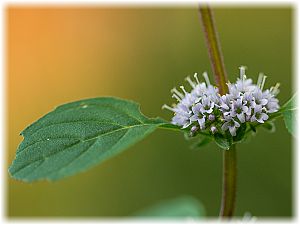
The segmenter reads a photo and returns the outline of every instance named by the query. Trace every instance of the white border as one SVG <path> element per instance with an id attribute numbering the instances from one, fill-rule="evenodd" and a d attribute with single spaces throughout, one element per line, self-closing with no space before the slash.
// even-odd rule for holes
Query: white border
<path id="1" fill-rule="evenodd" d="M 92 224 L 101 222 L 101 224 L 173 224 L 190 223 L 213 224 L 219 221 L 217 220 L 194 221 L 192 220 L 160 221 L 122 220 L 108 220 L 99 218 L 99 220 L 91 219 L 84 220 L 75 218 L 73 219 L 52 219 L 47 221 L 47 218 L 43 219 L 29 220 L 7 220 L 5 207 L 7 202 L 6 190 L 7 168 L 6 157 L 7 159 L 6 150 L 7 146 L 5 133 L 7 113 L 6 112 L 6 81 L 5 77 L 6 71 L 6 65 L 5 56 L 6 52 L 5 39 L 5 8 L 7 4 L 14 5 L 45 5 L 54 6 L 69 5 L 73 6 L 98 5 L 100 4 L 104 6 L 156 6 L 160 7 L 165 6 L 170 6 L 193 5 L 198 4 L 198 1 L 186 0 L 188 1 L 156 0 L 127 1 L 121 0 L 100 1 L 94 0 L 83 1 L 77 0 L 70 1 L 62 0 L 53 0 L 49 1 L 35 0 L 28 1 L 20 0 L 0 0 L 1 7 L 0 16 L 0 31 L 1 43 L 0 48 L 1 52 L 0 69 L 1 67 L 0 86 L 0 145 L 1 149 L 0 160 L 0 167 L 2 171 L 0 174 L 0 223 L 4 224 L 13 222 L 19 224 L 38 224 L 42 223 L 53 224 L 76 224 L 81 223 L 88 224 Z M 298 51 L 299 53 L 299 46 L 297 41 L 300 36 L 299 33 L 299 29 L 298 0 L 291 1 L 267 0 L 254 0 L 248 1 L 244 0 L 228 1 L 212 0 L 207 2 L 218 5 L 241 6 L 245 5 L 256 6 L 262 6 L 266 5 L 278 6 L 290 4 L 294 5 L 294 30 L 293 45 L 295 48 L 294 55 L 293 72 L 295 81 L 294 84 L 294 92 L 298 89 L 300 79 L 298 79 L 299 72 L 298 68 L 299 62 Z M 295 143 L 293 156 L 295 156 L 293 162 L 295 166 L 294 169 L 293 185 L 294 191 L 294 219 L 291 223 L 299 224 L 299 220 L 300 210 L 298 205 L 299 201 L 298 188 L 300 188 L 298 174 L 299 176 L 299 168 L 298 164 L 300 158 L 298 143 Z M 274 221 L 264 220 L 258 220 L 257 224 L 290 224 L 289 220 L 278 220 Z M 297 122 L 297 128 L 300 124 L 300 119 Z M 297 102 L 300 106 L 300 97 Z M 298 119 L 300 115 L 298 110 Z M 297 137 L 299 140 L 299 132 Z"/>

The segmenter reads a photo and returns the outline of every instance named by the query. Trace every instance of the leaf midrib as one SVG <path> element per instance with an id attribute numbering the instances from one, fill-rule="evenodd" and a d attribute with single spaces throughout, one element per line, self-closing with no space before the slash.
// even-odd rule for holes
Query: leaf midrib
<path id="1" fill-rule="evenodd" d="M 85 142 L 93 140 L 107 135 L 111 134 L 115 132 L 118 132 L 122 130 L 138 127 L 143 126 L 157 126 L 160 124 L 139 124 L 137 125 L 129 126 L 122 128 L 111 131 L 88 139 L 78 139 L 78 142 L 75 143 L 69 146 L 62 150 L 54 152 L 44 157 L 40 157 L 36 159 L 31 161 L 27 164 L 20 168 L 16 171 L 13 173 L 15 174 L 19 172 L 25 168 L 33 163 L 41 160 L 41 161 L 54 155 L 60 153 L 58 152 L 64 151 L 69 148 L 78 144 L 81 142 Z M 93 144 L 89 147 L 90 148 Z"/>

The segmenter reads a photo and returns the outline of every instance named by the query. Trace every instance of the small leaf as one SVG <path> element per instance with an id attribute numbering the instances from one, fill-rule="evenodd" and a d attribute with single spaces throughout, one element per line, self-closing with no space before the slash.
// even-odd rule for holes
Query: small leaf
<path id="1" fill-rule="evenodd" d="M 223 149 L 228 150 L 230 147 L 232 143 L 232 139 L 228 137 L 224 136 L 221 134 L 218 133 L 214 135 L 214 138 L 217 145 Z"/>
<path id="2" fill-rule="evenodd" d="M 296 116 L 297 112 L 296 99 L 296 93 L 282 108 L 281 110 L 283 115 L 285 124 L 288 131 L 294 136 L 296 136 L 296 128 L 297 120 Z"/>
<path id="3" fill-rule="evenodd" d="M 296 99 L 297 101 L 296 97 L 297 93 L 296 93 L 281 107 L 280 111 L 286 111 L 295 109 L 296 105 Z"/>
<path id="4" fill-rule="evenodd" d="M 196 198 L 188 196 L 182 196 L 184 197 L 179 197 L 174 199 L 168 200 L 163 201 L 151 207 L 149 207 L 136 213 L 135 216 L 142 217 L 148 217 L 169 218 L 195 218 L 199 219 L 205 215 L 205 211 L 203 206 L 202 205 Z"/>
<path id="5" fill-rule="evenodd" d="M 192 149 L 199 149 L 204 146 L 208 144 L 212 141 L 212 138 L 206 137 L 201 137 L 200 139 L 193 144 L 191 146 Z"/>
<path id="6" fill-rule="evenodd" d="M 81 172 L 104 161 L 116 155 L 147 136 L 164 122 L 160 119 L 150 119 L 141 114 L 138 104 L 130 101 L 110 97 L 89 99 L 70 103 L 60 106 L 37 121 L 28 127 L 21 133 L 24 137 L 24 139 L 18 148 L 15 159 L 9 169 L 11 176 L 16 179 L 29 182 L 44 179 L 55 180 Z"/>
<path id="7" fill-rule="evenodd" d="M 257 132 L 256 127 L 252 124 L 250 123 L 249 125 L 251 130 L 255 133 Z"/>
<path id="8" fill-rule="evenodd" d="M 261 126 L 270 132 L 273 132 L 271 133 L 275 132 L 276 128 L 274 122 L 270 121 L 271 122 L 266 122 L 261 125 Z"/>
<path id="9" fill-rule="evenodd" d="M 236 134 L 237 135 L 233 137 L 233 141 L 236 142 L 241 142 L 245 137 L 247 125 L 244 123 L 237 129 Z"/>

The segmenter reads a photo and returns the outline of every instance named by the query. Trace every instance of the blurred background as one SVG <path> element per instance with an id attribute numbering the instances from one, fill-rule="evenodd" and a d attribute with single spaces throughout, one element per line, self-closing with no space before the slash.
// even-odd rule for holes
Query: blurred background
<path id="1" fill-rule="evenodd" d="M 210 66 L 196 5 L 184 7 L 120 7 L 116 8 L 102 7 L 89 7 L 7 6 L 6 10 L 7 116 L 7 168 L 14 158 L 16 149 L 22 138 L 19 134 L 25 127 L 60 104 L 80 99 L 101 96 L 116 96 L 140 102 L 143 113 L 149 116 L 159 116 L 169 120 L 173 114 L 161 110 L 161 105 L 172 103 L 170 89 L 183 83 L 186 76 L 194 73 L 208 71 L 212 79 Z M 212 143 L 199 150 L 190 149 L 182 134 L 159 130 L 125 152 L 86 172 L 57 182 L 40 182 L 28 184 L 13 180 L 7 175 L 6 213 L 8 217 L 120 217 L 129 216 L 142 209 L 165 199 L 169 199 L 184 195 L 194 196 L 202 202 L 209 217 L 218 216 L 221 195 L 222 151 Z M 238 74 L 238 67 L 245 64 L 248 68 L 247 74 L 256 80 L 259 72 L 264 72 L 268 77 L 265 87 L 269 87 L 277 82 L 281 82 L 281 92 L 278 97 L 282 104 L 292 95 L 293 53 L 293 8 L 289 6 L 271 7 L 231 7 L 214 7 L 216 21 L 229 78 L 233 82 Z M 276 122 L 277 131 L 272 134 L 260 129 L 255 138 L 238 146 L 238 186 L 236 215 L 241 216 L 248 212 L 257 217 L 293 217 L 293 140 L 281 120 Z"/>

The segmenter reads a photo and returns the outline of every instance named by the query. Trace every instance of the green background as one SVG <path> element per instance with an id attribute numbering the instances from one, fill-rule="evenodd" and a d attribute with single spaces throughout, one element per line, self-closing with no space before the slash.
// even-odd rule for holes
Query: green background
<path id="1" fill-rule="evenodd" d="M 185 76 L 208 71 L 212 81 L 211 70 L 196 7 L 125 7 L 121 8 L 89 7 L 78 8 L 24 7 L 8 6 L 6 10 L 7 20 L 7 118 L 7 166 L 11 163 L 18 145 L 22 139 L 19 134 L 26 126 L 58 105 L 67 102 L 83 98 L 99 96 L 116 96 L 137 101 L 141 104 L 142 112 L 149 116 L 159 116 L 169 120 L 172 115 L 167 111 L 161 111 L 161 105 L 172 103 L 170 89 L 184 83 Z M 42 182 L 27 184 L 10 179 L 7 174 L 7 216 L 12 217 L 101 217 L 118 217 L 129 216 L 139 210 L 163 200 L 183 195 L 191 195 L 202 201 L 209 217 L 217 217 L 221 198 L 222 151 L 212 143 L 199 150 L 191 150 L 181 134 L 163 130 L 159 130 L 118 156 L 86 172 L 54 183 Z M 256 80 L 259 72 L 264 72 L 268 77 L 265 87 L 269 87 L 277 82 L 281 82 L 281 91 L 278 97 L 282 104 L 292 95 L 293 27 L 293 9 L 289 6 L 274 7 L 259 7 L 215 7 L 214 12 L 229 79 L 233 82 L 238 74 L 238 67 L 245 64 L 248 68 L 247 75 Z M 238 188 L 236 210 L 236 215 L 241 216 L 248 212 L 257 217 L 291 217 L 293 213 L 293 163 L 292 138 L 285 128 L 283 121 L 276 121 L 276 132 L 271 134 L 261 129 L 249 142 L 238 145 Z"/>

